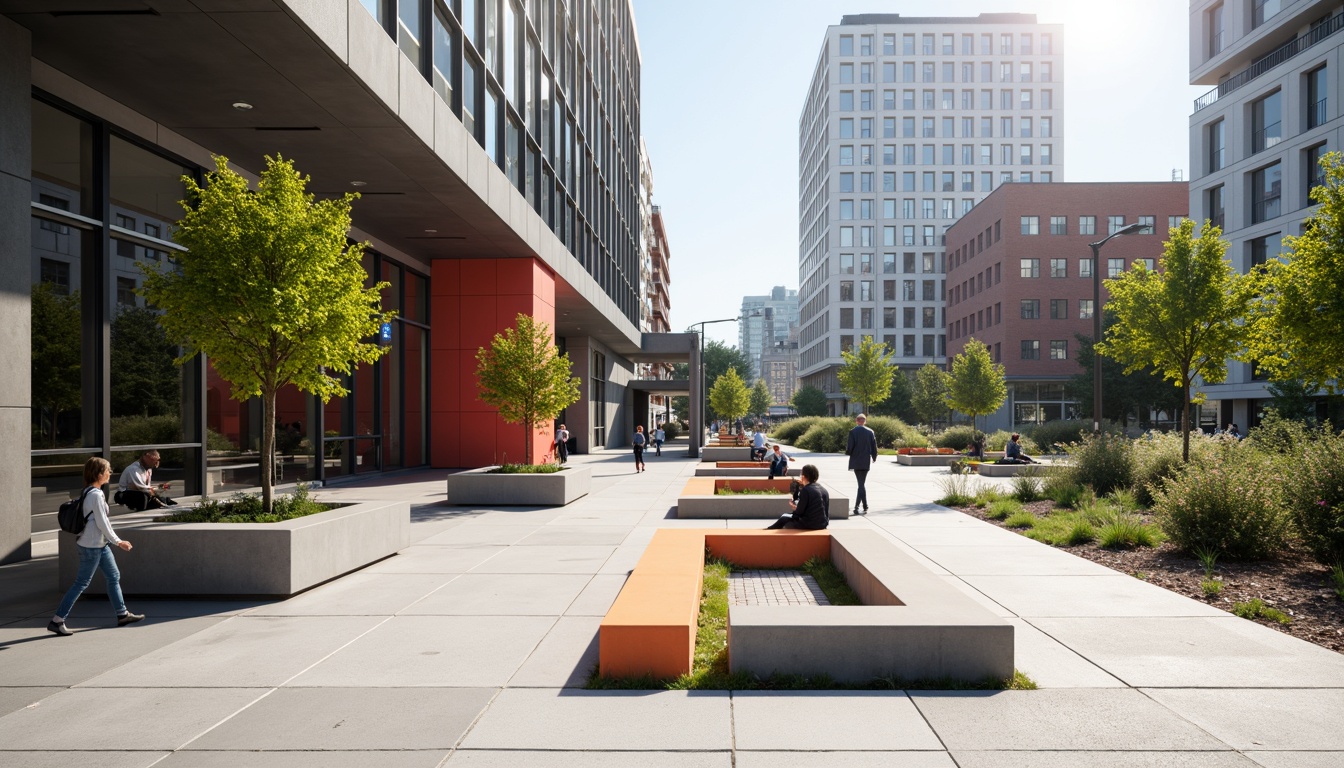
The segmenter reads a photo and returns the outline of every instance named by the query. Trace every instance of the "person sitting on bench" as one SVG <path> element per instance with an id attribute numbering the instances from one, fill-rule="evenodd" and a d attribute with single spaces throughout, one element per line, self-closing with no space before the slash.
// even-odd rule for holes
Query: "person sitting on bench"
<path id="1" fill-rule="evenodd" d="M 774 444 L 770 456 L 769 478 L 784 477 L 788 475 L 788 463 L 795 460 L 782 452 L 779 444 Z"/>
<path id="2" fill-rule="evenodd" d="M 797 502 L 790 501 L 790 507 L 794 512 L 782 516 L 766 529 L 798 529 L 817 530 L 827 528 L 829 521 L 829 495 L 825 488 L 818 484 L 819 472 L 815 465 L 808 464 L 802 467 L 798 481 L 801 486 Z"/>
<path id="3" fill-rule="evenodd" d="M 759 424 L 755 428 L 752 438 L 752 442 L 751 461 L 763 461 L 767 453 L 766 446 L 766 439 Z"/>
<path id="4" fill-rule="evenodd" d="M 1021 436 L 1017 433 L 1013 433 L 1009 441 L 1006 446 L 1003 462 L 1013 464 L 1031 464 L 1036 462 L 1024 453 L 1021 445 L 1019 441 Z"/>
<path id="5" fill-rule="evenodd" d="M 152 480 L 152 471 L 159 466 L 161 458 L 158 450 L 151 449 L 142 453 L 138 460 L 124 469 L 118 479 L 119 489 L 114 498 L 118 502 L 135 511 L 153 510 L 167 506 L 176 506 L 176 502 L 161 492 L 169 487 L 168 482 L 156 487 Z"/>

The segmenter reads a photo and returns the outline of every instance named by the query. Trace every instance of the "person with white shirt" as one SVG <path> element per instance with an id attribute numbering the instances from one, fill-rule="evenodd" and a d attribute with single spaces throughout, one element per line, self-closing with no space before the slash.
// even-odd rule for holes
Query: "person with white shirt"
<path id="1" fill-rule="evenodd" d="M 153 449 L 143 452 L 139 459 L 123 470 L 118 479 L 119 490 L 113 499 L 135 511 L 140 511 L 156 509 L 166 506 L 175 506 L 176 502 L 161 493 L 169 487 L 168 482 L 155 486 L 152 480 L 152 471 L 159 466 L 161 459 L 159 451 Z"/>
<path id="2" fill-rule="evenodd" d="M 75 581 L 67 592 L 47 627 L 48 631 L 61 636 L 73 635 L 66 625 L 66 619 L 78 598 L 91 583 L 95 570 L 102 570 L 106 584 L 108 597 L 117 615 L 117 626 L 123 626 L 143 620 L 144 615 L 131 613 L 126 607 L 120 587 L 120 575 L 112 549 L 113 545 L 128 553 L 133 548 L 130 542 L 119 538 L 111 525 L 108 515 L 108 507 L 102 488 L 110 479 L 111 467 L 108 461 L 100 457 L 91 457 L 86 461 L 83 471 L 86 487 L 83 493 L 82 510 L 86 517 L 86 525 L 76 541 L 79 559 L 79 565 Z"/>

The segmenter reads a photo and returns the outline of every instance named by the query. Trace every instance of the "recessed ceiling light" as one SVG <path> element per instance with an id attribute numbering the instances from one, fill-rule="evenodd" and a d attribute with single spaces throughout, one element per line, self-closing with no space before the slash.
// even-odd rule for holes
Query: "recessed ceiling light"
<path id="1" fill-rule="evenodd" d="M 235 110 L 246 111 L 250 110 L 254 107 L 249 103 L 238 101 L 240 102 L 235 102 L 231 105 Z"/>
<path id="2" fill-rule="evenodd" d="M 351 181 L 350 184 L 355 187 L 361 187 L 366 186 L 367 182 L 361 181 L 355 180 L 357 181 Z"/>
<path id="3" fill-rule="evenodd" d="M 436 229 L 425 229 L 424 232 L 428 234 L 435 234 L 439 231 Z"/>

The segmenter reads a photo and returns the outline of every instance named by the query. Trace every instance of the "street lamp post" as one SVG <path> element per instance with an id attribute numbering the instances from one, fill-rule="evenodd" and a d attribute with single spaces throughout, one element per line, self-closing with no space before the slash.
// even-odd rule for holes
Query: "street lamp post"
<path id="1" fill-rule="evenodd" d="M 1137 233 L 1148 227 L 1136 222 L 1116 231 L 1099 241 L 1089 244 L 1093 254 L 1092 265 L 1094 288 L 1093 319 L 1093 370 L 1093 432 L 1099 434 L 1102 417 L 1102 366 L 1099 352 L 1096 347 L 1102 337 L 1102 322 L 1100 248 L 1113 237 Z"/>
<path id="2" fill-rule="evenodd" d="M 702 437 L 705 425 L 706 395 L 705 391 L 704 360 L 704 325 L 739 321 L 739 317 L 729 318 L 692 323 L 688 328 L 698 327 L 700 354 L 700 365 L 697 374 L 699 381 L 699 420 L 700 424 L 693 424 L 692 427 L 699 430 L 698 437 Z"/>

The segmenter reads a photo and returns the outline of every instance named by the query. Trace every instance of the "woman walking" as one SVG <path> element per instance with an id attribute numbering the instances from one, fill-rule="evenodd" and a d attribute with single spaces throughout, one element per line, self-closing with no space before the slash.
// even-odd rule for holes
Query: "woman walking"
<path id="1" fill-rule="evenodd" d="M 642 473 L 645 469 L 643 454 L 646 444 L 646 439 L 644 433 L 644 427 L 640 424 L 636 429 L 633 439 L 633 448 L 637 471 Z"/>
<path id="2" fill-rule="evenodd" d="M 108 461 L 100 457 L 91 457 L 84 464 L 83 475 L 86 485 L 82 498 L 82 509 L 87 523 L 77 540 L 79 565 L 74 584 L 70 587 L 46 629 L 60 636 L 72 635 L 65 622 L 75 602 L 91 582 L 95 570 L 102 570 L 106 583 L 108 597 L 117 615 L 117 626 L 123 626 L 142 620 L 145 615 L 130 613 L 126 608 L 119 582 L 120 575 L 111 547 L 115 545 L 124 551 L 132 550 L 132 543 L 118 538 L 110 523 L 106 498 L 101 488 L 110 480 L 111 467 Z"/>

